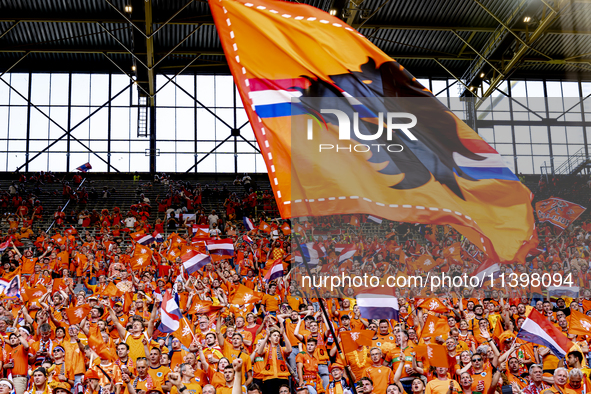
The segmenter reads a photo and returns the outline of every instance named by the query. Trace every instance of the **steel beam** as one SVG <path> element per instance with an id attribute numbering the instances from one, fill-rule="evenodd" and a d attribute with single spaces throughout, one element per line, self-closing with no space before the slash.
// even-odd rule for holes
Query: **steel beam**
<path id="1" fill-rule="evenodd" d="M 145 28 L 147 56 L 146 62 L 148 74 L 148 84 L 150 96 L 149 99 L 149 105 L 154 107 L 154 100 L 153 100 L 155 89 L 155 79 L 154 66 L 155 62 L 154 53 L 154 45 L 152 17 L 152 0 L 144 0 L 145 24 Z"/>
<path id="2" fill-rule="evenodd" d="M 457 77 L 449 70 L 437 59 L 432 59 L 440 66 L 451 76 L 458 82 L 463 85 L 466 89 L 468 91 L 472 93 L 475 97 L 480 99 L 480 98 L 474 91 L 470 90 L 468 86 L 467 86 Z"/>
<path id="3" fill-rule="evenodd" d="M 189 173 L 192 170 L 201 162 L 210 155 L 214 152 L 222 145 L 229 140 L 232 136 L 231 133 L 229 136 L 218 144 L 209 152 L 203 157 L 200 159 L 193 165 L 187 170 L 186 169 L 185 173 Z"/>
<path id="4" fill-rule="evenodd" d="M 524 43 L 520 38 L 519 41 L 523 43 L 507 64 L 503 68 L 502 75 L 497 75 L 491 80 L 490 85 L 486 92 L 483 95 L 483 99 L 489 96 L 504 79 L 504 76 L 508 75 L 530 48 L 531 50 L 530 44 L 536 41 L 554 21 L 558 14 L 552 8 L 551 11 L 545 18 L 541 20 L 538 26 L 528 40 L 529 44 Z M 479 108 L 483 101 L 481 98 L 476 104 L 476 108 Z M 559 9 L 562 4 L 562 0 L 558 0 L 557 5 Z M 478 0 L 472 0 L 474 1 L 478 3 Z"/>

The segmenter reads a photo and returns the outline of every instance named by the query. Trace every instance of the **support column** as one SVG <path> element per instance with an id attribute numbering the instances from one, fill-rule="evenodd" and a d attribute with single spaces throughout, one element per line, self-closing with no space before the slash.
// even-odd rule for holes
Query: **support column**
<path id="1" fill-rule="evenodd" d="M 30 144 L 31 112 L 31 102 L 32 80 L 32 73 L 29 73 L 28 86 L 28 93 L 27 114 L 26 137 L 26 151 L 25 156 L 27 163 L 25 168 L 25 172 L 29 172 L 29 165 L 28 161 L 30 154 Z"/>

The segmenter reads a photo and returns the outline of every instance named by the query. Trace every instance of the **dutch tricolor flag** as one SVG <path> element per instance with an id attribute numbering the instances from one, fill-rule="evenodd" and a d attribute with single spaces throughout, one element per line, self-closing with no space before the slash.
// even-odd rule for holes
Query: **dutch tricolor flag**
<path id="1" fill-rule="evenodd" d="M 179 329 L 180 325 L 180 321 L 183 317 L 178 305 L 175 300 L 169 288 L 165 293 L 162 300 L 161 309 L 161 323 L 158 328 L 158 330 L 164 333 L 170 333 L 174 332 Z"/>
<path id="2" fill-rule="evenodd" d="M 217 255 L 233 257 L 234 255 L 234 247 L 233 243 L 231 239 L 223 239 L 219 240 L 211 239 L 206 240 L 206 247 L 210 254 L 215 254 Z"/>
<path id="3" fill-rule="evenodd" d="M 356 298 L 362 317 L 368 319 L 388 319 L 399 320 L 399 309 L 398 298 L 393 293 L 390 288 L 373 288 L 371 289 L 359 294 Z"/>
<path id="4" fill-rule="evenodd" d="M 152 236 L 153 236 L 154 240 L 154 242 L 161 243 L 163 242 L 163 237 L 159 232 L 155 231 Z"/>
<path id="5" fill-rule="evenodd" d="M 272 265 L 269 270 L 265 275 L 265 279 L 268 283 L 269 282 L 278 278 L 282 277 L 284 274 L 283 263 L 281 259 L 277 259 Z"/>
<path id="6" fill-rule="evenodd" d="M 574 344 L 564 335 L 560 329 L 555 326 L 544 316 L 534 309 L 532 309 L 528 317 L 524 322 L 516 337 L 527 341 L 548 347 L 556 357 L 563 360 Z"/>
<path id="7" fill-rule="evenodd" d="M 191 250 L 184 254 L 180 257 L 183 262 L 183 265 L 187 273 L 191 274 L 206 266 L 207 264 L 211 263 L 211 257 L 208 255 L 200 253 L 194 250 Z"/>
<path id="8" fill-rule="evenodd" d="M 313 242 L 300 245 L 303 253 L 303 256 L 308 263 L 308 264 L 315 265 L 319 264 L 321 258 L 326 257 L 326 253 L 325 248 Z M 295 255 L 295 262 L 303 264 L 302 256 L 299 250 L 296 250 Z"/>
<path id="9" fill-rule="evenodd" d="M 356 251 L 355 245 L 351 244 L 336 244 L 335 247 L 335 252 L 340 253 L 339 258 L 339 263 L 341 263 L 353 257 Z"/>
<path id="10" fill-rule="evenodd" d="M 243 217 L 243 223 L 247 231 L 250 231 L 254 229 L 255 227 L 252 221 L 252 220 L 247 217 Z"/>
<path id="11" fill-rule="evenodd" d="M 154 242 L 155 242 L 155 240 L 153 236 L 149 234 L 146 234 L 137 239 L 137 243 L 141 244 L 142 245 L 148 245 Z"/>
<path id="12" fill-rule="evenodd" d="M 243 235 L 242 239 L 245 243 L 249 245 L 253 245 L 254 243 L 254 241 L 247 235 Z"/>

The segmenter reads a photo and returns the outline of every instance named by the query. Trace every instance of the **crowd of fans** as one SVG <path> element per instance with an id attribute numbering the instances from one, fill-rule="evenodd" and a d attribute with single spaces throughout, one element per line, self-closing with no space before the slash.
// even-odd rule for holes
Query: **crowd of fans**
<path id="1" fill-rule="evenodd" d="M 308 273 L 295 262 L 299 251 L 295 236 L 322 251 L 312 273 L 319 275 L 335 274 L 422 275 L 444 272 L 454 276 L 472 272 L 487 258 L 451 227 L 370 221 L 361 215 L 344 215 L 289 222 L 273 219 L 274 200 L 269 193 L 259 192 L 248 175 L 233 182 L 245 187 L 241 197 L 222 187 L 216 188 L 172 180 L 164 174 L 138 187 L 137 202 L 129 207 L 85 213 L 44 212 L 36 194 L 28 191 L 26 185 L 42 188 L 44 183 L 63 182 L 50 174 L 39 174 L 15 183 L 0 197 L 10 229 L 0 242 L 2 283 L 8 286 L 19 276 L 20 288 L 16 295 L 5 289 L 0 304 L 0 375 L 0 394 L 110 394 L 231 394 L 322 394 L 403 394 L 501 393 L 506 394 L 585 394 L 591 387 L 588 364 L 590 336 L 569 333 L 573 311 L 591 315 L 590 264 L 591 224 L 580 220 L 563 232 L 546 225 L 539 226 L 540 246 L 525 262 L 502 265 L 503 272 L 572 274 L 580 296 L 551 298 L 543 286 L 499 289 L 443 287 L 433 294 L 427 287 L 395 289 L 401 316 L 396 320 L 363 318 L 351 288 L 341 287 L 333 291 L 303 287 L 302 274 Z M 526 318 L 535 308 L 574 342 L 566 358 L 558 358 L 548 347 L 515 337 Z M 206 253 L 207 239 L 231 239 L 233 256 L 211 254 L 209 264 L 189 275 L 182 259 L 188 252 Z M 74 206 L 81 207 L 79 177 L 63 184 L 63 200 L 76 200 Z M 56 222 L 49 233 L 31 229 L 36 216 L 52 215 Z M 142 193 L 157 183 L 166 185 L 167 193 L 152 201 Z M 446 324 L 435 336 L 425 332 L 430 318 L 445 318 Z M 446 353 L 438 359 L 431 356 L 431 345 L 440 345 Z M 431 297 L 440 303 L 436 313 L 421 302 Z M 347 260 L 339 257 L 344 244 L 356 250 Z M 248 232 L 241 218 L 249 217 L 256 227 Z M 283 268 L 278 278 L 269 278 L 278 264 Z M 202 208 L 206 199 L 217 208 L 207 212 Z M 153 236 L 146 245 L 138 243 L 144 234 Z M 178 312 L 168 309 L 172 298 L 179 307 Z M 419 263 L 428 257 L 434 262 L 427 268 Z"/>

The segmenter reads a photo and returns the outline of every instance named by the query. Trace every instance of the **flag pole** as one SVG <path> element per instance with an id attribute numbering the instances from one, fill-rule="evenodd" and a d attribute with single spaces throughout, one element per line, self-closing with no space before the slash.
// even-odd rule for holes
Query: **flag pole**
<path id="1" fill-rule="evenodd" d="M 339 341 L 339 337 L 337 337 L 330 319 L 323 302 L 323 299 L 320 295 L 318 288 L 314 286 L 314 290 L 318 299 L 319 299 L 319 303 L 329 329 L 334 339 L 337 350 L 342 359 L 347 366 L 349 366 L 345 355 L 340 346 Z M 296 244 L 302 258 L 303 263 L 309 276 L 312 277 L 311 271 L 307 261 L 304 255 L 298 236 L 294 233 Z M 356 384 L 350 369 L 344 368 L 349 378 L 352 385 Z"/>

